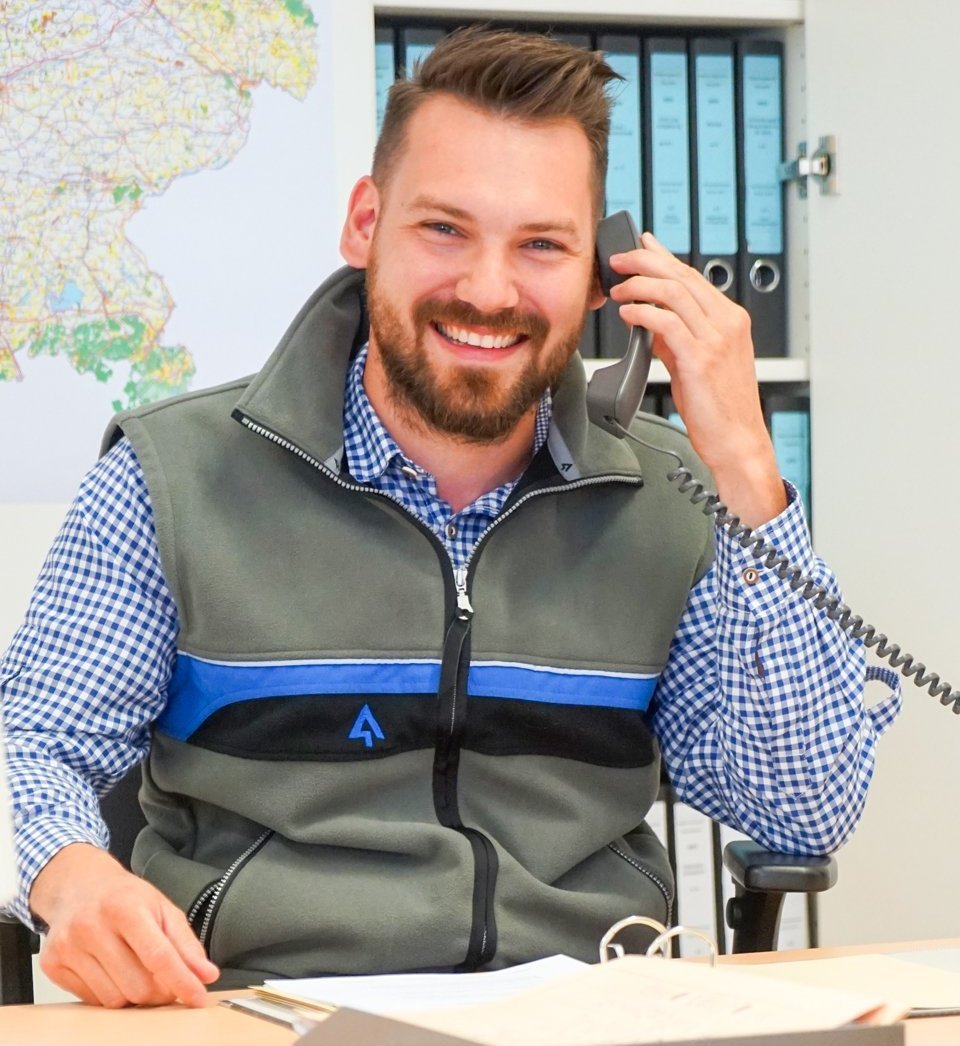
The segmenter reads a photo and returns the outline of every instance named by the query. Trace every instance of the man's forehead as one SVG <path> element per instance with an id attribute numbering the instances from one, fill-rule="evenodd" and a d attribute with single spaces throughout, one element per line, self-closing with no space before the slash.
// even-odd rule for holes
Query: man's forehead
<path id="1" fill-rule="evenodd" d="M 404 146 L 396 156 L 388 181 L 402 190 L 396 195 L 404 213 L 430 209 L 459 220 L 476 218 L 485 185 L 497 195 L 498 208 L 515 212 L 514 224 L 531 233 L 577 233 L 583 207 L 592 208 L 592 154 L 584 130 L 570 117 L 531 121 L 494 113 L 446 94 L 427 99 L 414 113 L 406 129 Z"/>

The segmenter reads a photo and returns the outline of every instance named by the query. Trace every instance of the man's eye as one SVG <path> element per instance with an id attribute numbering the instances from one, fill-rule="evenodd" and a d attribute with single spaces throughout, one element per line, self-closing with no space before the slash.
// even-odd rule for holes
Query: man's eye
<path id="1" fill-rule="evenodd" d="M 539 251 L 548 251 L 561 250 L 560 245 L 552 241 L 540 239 L 528 242 L 527 246 Z"/>
<path id="2" fill-rule="evenodd" d="M 448 223 L 440 222 L 430 222 L 426 224 L 426 228 L 444 235 L 456 235 L 457 231 L 453 226 Z"/>

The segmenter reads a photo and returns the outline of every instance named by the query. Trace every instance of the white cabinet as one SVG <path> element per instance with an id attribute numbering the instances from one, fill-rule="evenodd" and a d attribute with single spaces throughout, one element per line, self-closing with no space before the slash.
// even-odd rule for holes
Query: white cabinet
<path id="1" fill-rule="evenodd" d="M 639 0 L 492 0 L 488 3 L 379 0 L 378 13 L 574 21 L 597 25 L 752 26 L 777 33 L 787 46 L 787 145 L 837 135 L 840 196 L 821 196 L 814 185 L 806 202 L 789 191 L 790 359 L 763 361 L 762 379 L 809 377 L 812 400 L 814 520 L 818 549 L 838 572 L 850 605 L 960 687 L 960 645 L 954 637 L 952 532 L 958 512 L 955 391 L 960 373 L 955 243 L 960 237 L 957 178 L 960 150 L 954 128 L 956 42 L 960 37 L 960 7 L 924 0 Z M 879 745 L 877 773 L 861 828 L 840 858 L 840 883 L 821 902 L 821 939 L 823 944 L 960 935 L 960 911 L 951 883 L 960 845 L 944 801 L 960 784 L 960 720 L 905 680 L 905 715 Z M 368 170 L 374 141 L 373 3 L 368 0 L 332 0 L 338 91 L 335 97 L 338 200 L 344 206 L 353 180 Z"/>

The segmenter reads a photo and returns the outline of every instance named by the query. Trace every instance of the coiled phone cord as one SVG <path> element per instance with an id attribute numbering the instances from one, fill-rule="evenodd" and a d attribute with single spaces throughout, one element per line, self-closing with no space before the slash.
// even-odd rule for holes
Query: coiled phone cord
<path id="1" fill-rule="evenodd" d="M 735 515 L 729 512 L 716 493 L 710 491 L 697 480 L 675 452 L 646 442 L 611 418 L 622 435 L 648 448 L 676 459 L 677 467 L 667 474 L 668 481 L 677 484 L 680 494 L 690 493 L 690 503 L 703 506 L 703 514 L 714 517 L 714 525 L 725 530 L 740 545 L 789 584 L 791 588 L 837 623 L 841 630 L 860 640 L 869 648 L 876 647 L 876 656 L 887 661 L 920 688 L 926 687 L 930 696 L 939 697 L 941 705 L 951 705 L 954 713 L 960 715 L 960 691 L 954 689 L 936 673 L 927 673 L 925 664 L 916 661 L 912 655 L 902 653 L 899 644 L 890 643 L 887 636 L 868 624 L 837 597 L 829 594 L 822 586 L 795 566 L 764 538 L 756 534 Z"/>

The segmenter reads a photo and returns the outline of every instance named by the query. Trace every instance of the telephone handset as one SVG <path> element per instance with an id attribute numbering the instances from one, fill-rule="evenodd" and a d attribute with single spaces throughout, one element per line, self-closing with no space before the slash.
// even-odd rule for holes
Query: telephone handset
<path id="1" fill-rule="evenodd" d="M 627 350 L 620 361 L 596 371 L 589 382 L 587 393 L 588 416 L 594 424 L 621 438 L 637 413 L 644 394 L 650 366 L 652 337 L 646 329 L 634 326 L 630 330 Z M 605 218 L 599 223 L 596 236 L 596 247 L 600 284 L 604 295 L 608 296 L 612 286 L 623 281 L 624 277 L 610 269 L 609 259 L 612 254 L 634 250 L 640 246 L 638 232 L 631 216 L 627 211 L 619 211 Z"/>
<path id="2" fill-rule="evenodd" d="M 768 568 L 772 569 L 806 600 L 811 601 L 845 632 L 862 641 L 867 648 L 877 647 L 876 654 L 921 688 L 960 715 L 960 692 L 908 654 L 853 611 L 778 552 L 773 545 L 729 512 L 718 496 L 698 481 L 675 452 L 650 444 L 629 430 L 643 397 L 650 365 L 652 336 L 645 328 L 631 327 L 627 351 L 621 360 L 594 373 L 586 390 L 589 421 L 620 438 L 628 438 L 650 449 L 674 458 L 678 465 L 666 475 L 695 506 L 702 505 L 702 511 Z M 622 210 L 602 220 L 598 226 L 596 244 L 600 283 L 604 294 L 609 296 L 610 288 L 625 278 L 609 267 L 609 255 L 633 250 L 640 246 L 637 230 L 629 213 Z"/>

